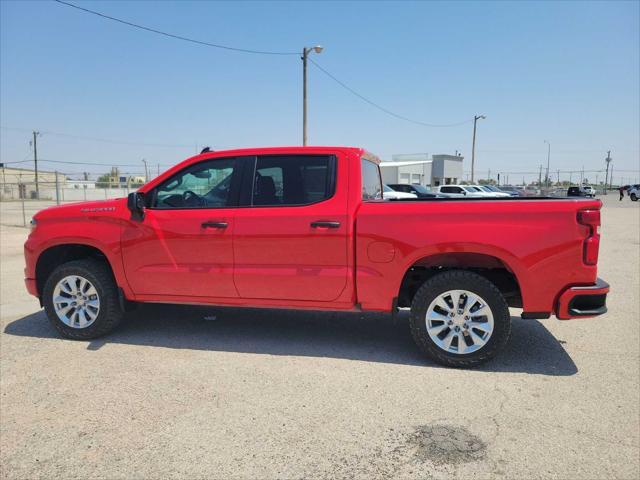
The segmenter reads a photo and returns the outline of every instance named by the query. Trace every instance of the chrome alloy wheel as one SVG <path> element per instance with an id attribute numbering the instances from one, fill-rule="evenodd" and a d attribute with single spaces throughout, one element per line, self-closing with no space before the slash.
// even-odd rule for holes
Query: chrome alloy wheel
<path id="1" fill-rule="evenodd" d="M 492 312 L 486 301 L 478 295 L 466 290 L 450 290 L 441 294 L 429 305 L 426 315 L 426 327 L 431 340 L 440 348 L 448 353 L 459 354 L 469 354 L 481 349 L 489 340 L 493 332 L 494 326 L 494 320 Z"/>
<path id="2" fill-rule="evenodd" d="M 79 329 L 88 327 L 95 321 L 98 316 L 100 308 L 100 301 L 96 288 L 86 278 L 75 275 L 71 275 L 61 279 L 56 285 L 53 292 L 53 305 L 58 318 L 66 325 L 70 327 Z"/>

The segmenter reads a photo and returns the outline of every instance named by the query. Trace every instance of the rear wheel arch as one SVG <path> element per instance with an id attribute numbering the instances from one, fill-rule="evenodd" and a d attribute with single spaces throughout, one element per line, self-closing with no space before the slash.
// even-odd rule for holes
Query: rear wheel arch
<path id="1" fill-rule="evenodd" d="M 427 255 L 415 260 L 405 271 L 399 286 L 397 306 L 402 307 L 410 307 L 417 290 L 428 280 L 435 275 L 450 270 L 464 270 L 471 271 L 485 278 L 496 286 L 503 295 L 511 307 L 521 308 L 523 302 L 522 297 L 521 282 L 511 266 L 501 258 L 484 253 L 462 252 L 452 252 Z"/>

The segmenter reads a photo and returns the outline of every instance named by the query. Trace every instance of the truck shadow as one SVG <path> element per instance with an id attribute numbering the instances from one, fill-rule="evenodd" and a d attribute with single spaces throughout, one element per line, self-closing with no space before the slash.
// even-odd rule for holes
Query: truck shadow
<path id="1" fill-rule="evenodd" d="M 128 314 L 127 318 L 117 330 L 108 336 L 87 342 L 87 350 L 97 350 L 108 344 L 120 344 L 154 346 L 167 348 L 294 356 L 328 357 L 373 362 L 439 367 L 421 355 L 415 346 L 409 332 L 407 314 L 402 312 L 394 322 L 390 315 L 262 309 L 249 309 L 147 304 Z M 559 342 L 540 322 L 512 317 L 512 336 L 504 351 L 495 359 L 476 370 L 495 372 L 518 372 L 543 375 L 566 376 L 577 373 L 577 367 Z M 58 334 L 49 323 L 43 310 L 9 323 L 3 332 L 10 335 L 46 338 L 58 338 Z"/>

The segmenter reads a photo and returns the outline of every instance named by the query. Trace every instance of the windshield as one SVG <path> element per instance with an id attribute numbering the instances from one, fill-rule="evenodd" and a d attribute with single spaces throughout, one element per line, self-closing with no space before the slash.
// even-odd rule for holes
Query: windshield
<path id="1" fill-rule="evenodd" d="M 386 192 L 394 192 L 394 190 L 387 185 L 385 185 L 387 184 L 383 185 L 383 191 Z"/>
<path id="2" fill-rule="evenodd" d="M 480 190 L 478 190 L 473 187 L 463 187 L 464 190 L 471 193 L 476 193 L 476 192 Z"/>
<path id="3" fill-rule="evenodd" d="M 478 187 L 482 190 L 486 192 L 492 193 L 493 191 L 490 187 L 486 186 L 481 186 L 483 187 Z"/>

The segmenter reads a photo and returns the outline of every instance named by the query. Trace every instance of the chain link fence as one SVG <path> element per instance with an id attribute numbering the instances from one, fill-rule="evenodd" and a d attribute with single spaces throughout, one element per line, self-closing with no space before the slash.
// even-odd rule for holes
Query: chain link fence
<path id="1" fill-rule="evenodd" d="M 9 226 L 28 226 L 32 216 L 38 211 L 50 206 L 68 203 L 126 197 L 131 191 L 135 191 L 136 187 L 116 183 L 102 187 L 97 187 L 92 183 L 41 182 L 36 186 L 35 182 L 18 182 L 16 183 L 3 183 L 0 189 L 0 223 Z"/>

